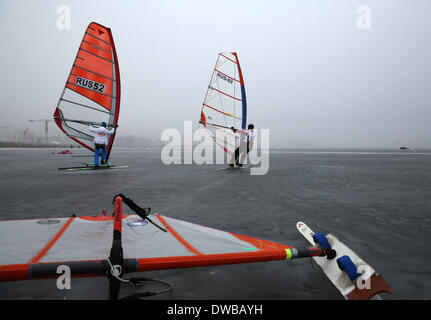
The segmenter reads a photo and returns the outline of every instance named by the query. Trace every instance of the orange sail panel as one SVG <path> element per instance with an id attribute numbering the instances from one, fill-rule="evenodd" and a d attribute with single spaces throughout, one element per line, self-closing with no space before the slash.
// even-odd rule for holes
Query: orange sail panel
<path id="1" fill-rule="evenodd" d="M 85 32 L 61 96 L 54 114 L 54 118 L 59 128 L 70 138 L 89 149 L 93 151 L 93 143 L 94 135 L 88 130 L 88 126 L 91 122 L 99 126 L 103 121 L 110 127 L 116 127 L 118 122 L 120 105 L 120 79 L 118 61 L 112 34 L 110 29 L 94 22 L 87 27 Z M 109 156 L 114 139 L 115 133 L 110 136 L 107 148 L 107 156 Z"/>

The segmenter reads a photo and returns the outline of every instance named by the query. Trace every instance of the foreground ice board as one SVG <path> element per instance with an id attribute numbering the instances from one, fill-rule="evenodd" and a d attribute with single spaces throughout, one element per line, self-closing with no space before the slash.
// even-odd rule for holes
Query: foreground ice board
<path id="1" fill-rule="evenodd" d="M 331 259 L 324 257 L 313 257 L 314 260 L 320 267 L 325 274 L 346 299 L 351 300 L 357 300 L 380 299 L 379 293 L 384 292 L 392 293 L 392 290 L 381 275 L 380 275 L 368 264 L 363 260 L 352 250 L 331 234 L 327 234 L 326 238 L 330 246 L 336 253 L 335 257 Z M 297 230 L 305 237 L 310 244 L 315 245 L 315 233 L 303 222 L 297 222 Z M 352 281 L 347 272 L 340 270 L 340 263 L 347 260 L 353 262 L 353 265 L 348 265 L 347 268 L 354 273 L 358 271 L 357 279 Z"/>

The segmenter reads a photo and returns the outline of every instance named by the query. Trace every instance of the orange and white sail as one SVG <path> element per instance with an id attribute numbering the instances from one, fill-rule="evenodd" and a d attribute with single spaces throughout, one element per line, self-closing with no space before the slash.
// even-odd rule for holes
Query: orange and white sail
<path id="1" fill-rule="evenodd" d="M 118 61 L 111 30 L 97 23 L 91 22 L 85 32 L 61 96 L 54 113 L 54 119 L 58 127 L 71 139 L 92 151 L 93 151 L 93 133 L 89 132 L 88 126 L 91 122 L 98 126 L 104 121 L 108 126 L 116 128 L 118 124 L 120 105 L 120 77 Z M 107 159 L 109 157 L 115 137 L 115 133 L 110 136 L 107 147 Z"/>
<path id="2" fill-rule="evenodd" d="M 56 268 L 60 265 L 69 265 L 74 276 L 103 276 L 106 272 L 106 260 L 109 255 L 112 244 L 114 217 L 101 215 L 96 217 L 89 216 L 64 218 L 0 221 L 0 228 L 3 240 L 0 249 L 0 282 L 24 280 L 45 277 L 57 277 Z M 156 214 L 149 217 L 169 232 L 164 232 L 136 215 L 123 215 L 122 220 L 122 243 L 124 254 L 126 272 L 144 271 L 191 267 L 218 265 L 287 259 L 286 250 L 292 247 L 270 241 L 210 228 L 161 215 Z"/>
<path id="3" fill-rule="evenodd" d="M 211 228 L 157 214 L 151 216 L 149 208 L 143 209 L 126 196 L 119 194 L 114 197 L 114 216 L 108 215 L 61 218 L 0 221 L 0 231 L 3 240 L 0 249 L 0 282 L 58 277 L 58 267 L 68 267 L 72 276 L 77 277 L 108 276 L 110 282 L 109 291 L 109 299 L 118 299 L 120 291 L 120 283 L 125 282 L 130 283 L 133 279 L 123 279 L 123 275 L 128 273 L 179 268 L 207 266 L 314 257 L 319 265 L 341 293 L 348 299 L 369 299 L 381 292 L 393 292 L 385 280 L 372 269 L 371 287 L 366 290 L 348 279 L 354 274 L 357 278 L 357 268 L 364 266 L 364 262 L 351 250 L 330 234 L 313 233 L 302 221 L 297 224 L 298 229 L 313 246 L 304 248 L 292 247 L 271 241 Z M 123 202 L 137 214 L 123 216 Z M 357 264 L 342 262 L 350 260 L 349 256 Z"/>

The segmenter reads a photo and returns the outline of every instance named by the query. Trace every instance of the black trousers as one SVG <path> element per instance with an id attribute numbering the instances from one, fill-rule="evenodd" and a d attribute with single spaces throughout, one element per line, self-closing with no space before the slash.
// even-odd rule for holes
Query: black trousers
<path id="1" fill-rule="evenodd" d="M 235 164 L 237 165 L 241 164 L 239 162 L 239 156 L 241 152 L 242 154 L 241 165 L 244 160 L 245 156 L 249 153 L 250 149 L 249 148 L 249 142 L 245 143 L 241 143 L 239 147 L 235 149 Z"/>

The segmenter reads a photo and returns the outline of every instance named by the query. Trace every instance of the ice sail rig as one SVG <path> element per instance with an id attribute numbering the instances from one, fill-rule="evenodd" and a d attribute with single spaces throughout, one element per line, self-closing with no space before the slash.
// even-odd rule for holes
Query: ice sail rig
<path id="1" fill-rule="evenodd" d="M 115 196 L 114 216 L 107 215 L 61 218 L 6 221 L 0 222 L 0 231 L 4 240 L 0 249 L 0 282 L 59 277 L 56 270 L 60 266 L 68 266 L 73 277 L 108 276 L 114 291 L 119 291 L 118 278 L 127 273 L 158 270 L 277 260 L 283 260 L 289 257 L 292 247 L 270 241 L 210 228 L 157 214 L 142 213 L 143 210 L 126 197 Z M 123 201 L 137 213 L 132 215 L 123 214 Z M 122 270 L 113 277 L 112 270 Z M 118 293 L 110 292 L 111 297 L 118 296 Z M 13 246 L 16 250 L 11 251 Z"/>
<path id="2" fill-rule="evenodd" d="M 0 282 L 45 278 L 57 278 L 60 265 L 69 267 L 72 276 L 81 277 L 108 276 L 110 283 L 109 298 L 114 299 L 118 298 L 121 284 L 132 280 L 122 278 L 127 273 L 182 268 L 293 259 L 311 257 L 327 257 L 321 259 L 332 259 L 331 263 L 321 265 L 322 269 L 333 278 L 341 279 L 348 278 L 335 265 L 337 256 L 352 252 L 330 238 L 331 245 L 319 244 L 311 238 L 308 230 L 303 229 L 303 223 L 298 224 L 301 228 L 301 232 L 311 243 L 313 247 L 294 247 L 266 240 L 207 227 L 158 214 L 152 215 L 147 208 L 143 209 L 126 196 L 121 194 L 114 197 L 114 216 L 107 215 L 61 218 L 0 221 L 0 230 L 3 240 L 0 250 Z M 336 287 L 349 299 L 368 299 L 380 292 L 393 292 L 382 277 L 377 285 L 365 290 L 356 290 L 356 295 L 351 297 L 352 285 L 347 283 L 335 283 Z M 132 215 L 123 215 L 123 202 L 136 213 Z M 350 290 L 347 295 L 345 289 Z"/>
<path id="3" fill-rule="evenodd" d="M 136 214 L 123 214 L 123 198 L 115 197 L 114 217 L 108 215 L 61 218 L 0 221 L 0 229 L 4 240 L 0 249 L 0 281 L 13 281 L 56 276 L 55 270 L 58 265 L 66 264 L 70 266 L 75 276 L 89 276 L 105 275 L 105 261 L 110 254 L 113 236 L 114 241 L 120 237 L 124 254 L 124 272 L 129 272 L 158 270 L 276 260 L 286 259 L 287 255 L 286 249 L 292 249 L 292 247 L 270 241 L 211 228 L 158 214 L 151 214 L 144 218 Z M 150 223 L 148 219 L 157 224 L 159 228 Z M 10 252 L 12 245 L 16 250 Z"/>
<path id="4" fill-rule="evenodd" d="M 70 72 L 54 113 L 54 119 L 58 127 L 70 138 L 81 145 L 94 152 L 93 144 L 94 134 L 89 131 L 88 127 L 91 122 L 98 126 L 104 121 L 108 127 L 116 128 L 118 123 L 120 107 L 120 77 L 118 61 L 112 34 L 110 29 L 92 21 L 87 28 L 85 32 Z M 115 137 L 115 132 L 109 138 L 107 148 L 107 160 L 111 151 Z"/>
<path id="5" fill-rule="evenodd" d="M 247 121 L 247 105 L 244 81 L 237 53 L 234 52 L 230 53 L 219 53 L 202 106 L 201 113 L 200 122 L 208 132 L 215 143 L 224 150 L 227 154 L 232 155 L 236 147 L 239 143 L 239 135 L 232 132 L 231 127 L 245 129 Z M 232 139 L 223 139 L 224 134 Z M 223 134 L 218 137 L 217 136 L 219 131 Z"/>

